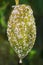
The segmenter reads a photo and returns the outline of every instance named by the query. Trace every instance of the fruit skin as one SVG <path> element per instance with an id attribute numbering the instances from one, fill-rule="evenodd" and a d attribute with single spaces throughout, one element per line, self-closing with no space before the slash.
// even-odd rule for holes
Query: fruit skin
<path id="1" fill-rule="evenodd" d="M 33 12 L 30 6 L 26 5 L 22 4 L 24 5 L 18 5 L 14 7 L 13 11 L 12 11 L 8 22 L 8 26 L 7 31 L 8 39 L 15 52 L 18 54 L 19 58 L 23 59 L 21 58 L 23 58 L 29 53 L 33 46 L 35 42 L 36 36 L 36 29 L 35 20 L 33 14 Z"/>

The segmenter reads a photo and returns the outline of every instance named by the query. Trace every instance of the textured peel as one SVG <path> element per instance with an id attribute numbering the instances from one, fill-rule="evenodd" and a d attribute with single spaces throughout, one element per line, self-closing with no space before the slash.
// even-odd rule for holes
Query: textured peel
<path id="1" fill-rule="evenodd" d="M 7 33 L 8 37 L 8 39 L 15 52 L 18 54 L 19 58 L 21 58 L 21 59 L 25 57 L 32 48 L 35 42 L 36 36 L 36 29 L 35 20 L 33 14 L 33 12 L 30 6 L 26 5 L 18 5 L 17 7 L 16 5 L 11 13 L 8 23 Z"/>

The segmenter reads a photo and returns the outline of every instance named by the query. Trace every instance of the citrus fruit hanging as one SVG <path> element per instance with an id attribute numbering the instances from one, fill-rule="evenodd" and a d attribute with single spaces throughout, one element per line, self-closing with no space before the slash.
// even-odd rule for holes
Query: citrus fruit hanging
<path id="1" fill-rule="evenodd" d="M 36 36 L 36 29 L 35 20 L 33 14 L 33 12 L 30 6 L 28 5 L 23 4 L 21 5 L 16 5 L 11 13 L 10 17 L 9 18 L 7 31 L 8 39 L 15 52 L 17 53 L 19 58 L 20 58 L 20 62 L 22 62 L 22 59 L 29 53 L 33 46 L 35 42 Z"/>

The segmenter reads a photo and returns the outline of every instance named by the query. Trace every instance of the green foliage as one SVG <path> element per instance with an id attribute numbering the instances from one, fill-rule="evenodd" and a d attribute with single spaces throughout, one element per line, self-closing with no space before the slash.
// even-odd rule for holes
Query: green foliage
<path id="1" fill-rule="evenodd" d="M 33 59 L 34 55 L 37 53 L 36 50 L 31 50 L 33 51 L 30 51 L 29 55 L 29 59 Z"/>

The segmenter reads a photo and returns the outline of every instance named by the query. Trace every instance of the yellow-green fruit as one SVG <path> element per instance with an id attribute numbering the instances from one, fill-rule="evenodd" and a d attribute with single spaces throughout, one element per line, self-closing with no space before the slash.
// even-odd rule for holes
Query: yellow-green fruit
<path id="1" fill-rule="evenodd" d="M 19 58 L 21 58 L 21 59 L 25 57 L 31 49 L 33 46 L 35 42 L 36 36 L 36 31 L 35 20 L 33 14 L 33 12 L 30 6 L 26 5 L 18 5 L 16 6 L 15 6 L 11 14 L 8 22 L 8 26 L 7 31 L 8 39 L 15 52 L 18 54 Z"/>

